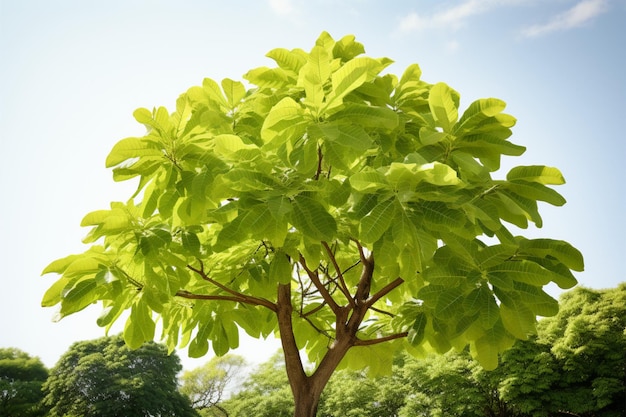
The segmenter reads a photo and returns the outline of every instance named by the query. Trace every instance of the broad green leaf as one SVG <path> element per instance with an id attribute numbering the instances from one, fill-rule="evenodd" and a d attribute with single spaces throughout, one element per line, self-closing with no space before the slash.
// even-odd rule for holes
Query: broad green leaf
<path id="1" fill-rule="evenodd" d="M 282 284 L 287 284 L 291 282 L 292 276 L 292 266 L 288 258 L 287 254 L 280 250 L 278 250 L 272 260 L 270 264 L 269 277 L 270 281 Z"/>
<path id="2" fill-rule="evenodd" d="M 437 162 L 426 164 L 417 167 L 416 173 L 421 180 L 435 185 L 446 186 L 459 185 L 460 181 L 455 170 L 445 164 Z"/>
<path id="3" fill-rule="evenodd" d="M 545 185 L 560 185 L 565 183 L 565 179 L 561 173 L 557 168 L 538 165 L 533 166 L 518 166 L 511 169 L 507 175 L 507 180 L 511 181 L 518 180 L 539 183 Z"/>
<path id="4" fill-rule="evenodd" d="M 334 237 L 337 231 L 337 225 L 335 220 L 322 205 L 322 204 L 312 198 L 299 194 L 292 200 L 293 206 L 292 222 L 295 227 L 305 235 L 314 240 L 321 241 L 331 241 Z"/>
<path id="5" fill-rule="evenodd" d="M 513 260 L 511 261 L 507 261 L 493 267 L 488 270 L 488 274 L 503 274 L 513 279 L 514 280 L 536 286 L 540 286 L 547 285 L 552 279 L 554 273 L 533 262 L 522 260 Z"/>
<path id="6" fill-rule="evenodd" d="M 42 307 L 51 307 L 59 303 L 62 299 L 61 295 L 64 289 L 68 284 L 70 280 L 64 277 L 57 280 L 53 285 L 48 288 L 43 297 L 41 303 Z"/>
<path id="7" fill-rule="evenodd" d="M 207 98 L 211 101 L 217 104 L 217 105 L 226 106 L 226 100 L 225 100 L 221 89 L 217 82 L 210 78 L 203 78 L 202 89 Z"/>
<path id="8" fill-rule="evenodd" d="M 395 198 L 390 198 L 377 204 L 362 220 L 359 227 L 359 235 L 363 242 L 369 243 L 373 243 L 377 241 L 390 226 L 394 219 L 395 207 Z"/>
<path id="9" fill-rule="evenodd" d="M 306 59 L 304 53 L 301 49 L 299 54 L 297 50 L 290 51 L 284 48 L 275 48 L 266 54 L 266 56 L 274 60 L 281 68 L 285 70 L 289 70 L 297 74 L 299 71 L 306 62 Z"/>
<path id="10" fill-rule="evenodd" d="M 315 46 L 311 51 L 308 57 L 308 61 L 301 69 L 298 84 L 304 87 L 307 103 L 309 103 L 317 109 L 321 106 L 324 99 L 324 84 L 329 77 L 331 72 L 330 63 L 331 57 L 326 49 L 320 46 Z"/>
<path id="11" fill-rule="evenodd" d="M 407 338 L 410 344 L 414 346 L 420 345 L 424 339 L 426 326 L 427 322 L 427 315 L 420 311 L 417 315 L 413 324 L 409 330 Z"/>
<path id="12" fill-rule="evenodd" d="M 523 197 L 534 200 L 544 201 L 553 205 L 558 206 L 563 206 L 566 202 L 564 197 L 554 190 L 540 183 L 532 182 L 528 182 L 520 180 L 513 180 L 506 185 L 507 189 Z"/>
<path id="13" fill-rule="evenodd" d="M 138 349 L 144 342 L 154 340 L 155 324 L 152 318 L 147 303 L 142 299 L 140 299 L 132 306 L 129 318 L 127 319 L 123 333 L 123 336 L 126 343 L 131 349 Z"/>
<path id="14" fill-rule="evenodd" d="M 240 82 L 228 78 L 224 78 L 221 83 L 223 89 L 230 107 L 232 109 L 238 106 L 244 97 L 246 93 L 244 85 Z"/>
<path id="15" fill-rule="evenodd" d="M 261 131 L 261 137 L 266 144 L 272 141 L 277 137 L 285 140 L 303 128 L 301 126 L 306 122 L 303 116 L 303 108 L 291 98 L 285 97 L 271 109 L 264 122 Z"/>
<path id="16" fill-rule="evenodd" d="M 493 328 L 488 331 L 486 335 L 476 340 L 473 345 L 474 349 L 473 353 L 478 361 L 485 370 L 493 370 L 497 368 L 498 364 L 498 357 L 499 351 L 498 347 L 501 330 Z"/>
<path id="17" fill-rule="evenodd" d="M 255 150 L 259 148 L 255 145 L 249 144 L 245 144 L 240 136 L 235 135 L 231 134 L 223 134 L 216 136 L 213 140 L 215 144 L 215 152 L 219 155 L 226 157 L 231 158 L 236 155 L 237 152 L 243 150 Z"/>
<path id="18" fill-rule="evenodd" d="M 331 116 L 330 120 L 336 120 L 352 124 L 359 125 L 364 128 L 368 128 L 384 130 L 393 130 L 398 126 L 399 120 L 398 115 L 391 109 L 384 107 L 375 107 L 362 104 L 355 104 L 349 103 L 341 110 Z"/>
<path id="19" fill-rule="evenodd" d="M 460 96 L 457 92 L 444 83 L 436 83 L 430 90 L 428 102 L 431 111 L 434 117 L 437 126 L 441 127 L 444 132 L 452 132 L 452 128 L 458 119 L 458 109 Z"/>
<path id="20" fill-rule="evenodd" d="M 84 256 L 75 259 L 72 263 L 68 265 L 64 272 L 64 277 L 71 277 L 84 275 L 98 272 L 103 266 L 101 261 L 92 257 Z"/>
<path id="21" fill-rule="evenodd" d="M 453 209 L 444 203 L 436 202 L 425 202 L 420 205 L 424 215 L 424 221 L 433 226 L 443 226 L 447 229 L 452 230 L 456 228 L 462 227 L 465 222 L 464 216 L 460 210 Z"/>
<path id="22" fill-rule="evenodd" d="M 444 320 L 450 320 L 462 315 L 463 305 L 465 298 L 464 294 L 461 288 L 454 288 L 445 290 L 440 294 L 435 307 L 435 316 Z"/>
<path id="23" fill-rule="evenodd" d="M 56 260 L 52 262 L 47 266 L 46 266 L 42 272 L 42 276 L 49 273 L 55 273 L 62 274 L 69 265 L 82 256 L 83 255 L 69 255 L 69 256 L 62 258 Z"/>
<path id="24" fill-rule="evenodd" d="M 290 84 L 290 78 L 286 71 L 281 68 L 274 68 L 261 67 L 250 70 L 242 77 L 251 83 L 260 87 L 267 88 L 281 88 Z"/>
<path id="25" fill-rule="evenodd" d="M 163 156 L 163 151 L 157 147 L 155 143 L 139 138 L 130 137 L 121 140 L 115 144 L 106 159 L 105 165 L 108 168 L 115 166 L 131 158 L 137 158 L 145 156 Z"/>
<path id="26" fill-rule="evenodd" d="M 366 57 L 356 58 L 349 61 L 332 74 L 332 89 L 329 94 L 325 109 L 328 111 L 342 104 L 345 96 L 359 87 L 369 78 L 369 71 L 377 68 L 381 65 L 374 59 Z"/>
<path id="27" fill-rule="evenodd" d="M 81 280 L 69 289 L 65 288 L 62 292 L 61 297 L 62 299 L 61 304 L 60 315 L 65 316 L 77 312 L 83 309 L 99 300 L 103 289 L 97 285 L 95 278 L 88 278 Z"/>
<path id="28" fill-rule="evenodd" d="M 333 56 L 336 57 L 341 58 L 345 61 L 348 61 L 361 54 L 365 52 L 364 45 L 356 41 L 354 35 L 346 35 L 339 40 L 334 43 L 333 50 Z"/>
<path id="29" fill-rule="evenodd" d="M 501 100 L 493 98 L 486 98 L 482 99 L 479 99 L 470 104 L 454 128 L 454 135 L 460 135 L 472 131 L 475 127 L 479 125 L 487 119 L 496 115 L 502 112 L 506 106 L 505 102 Z"/>
<path id="30" fill-rule="evenodd" d="M 584 271 L 584 260 L 581 253 L 569 243 L 561 240 L 545 239 L 532 239 L 518 238 L 521 252 L 527 254 L 538 257 L 542 257 L 551 256 L 557 259 L 570 269 L 577 271 Z"/>
<path id="31" fill-rule="evenodd" d="M 351 176 L 349 181 L 352 188 L 359 192 L 370 192 L 380 190 L 389 189 L 390 187 L 383 174 L 373 169 L 366 169 Z"/>
<path id="32" fill-rule="evenodd" d="M 517 338 L 523 340 L 527 339 L 530 335 L 535 333 L 535 314 L 529 309 L 521 303 L 516 303 L 513 307 L 503 303 L 500 307 L 500 313 L 505 329 Z"/>

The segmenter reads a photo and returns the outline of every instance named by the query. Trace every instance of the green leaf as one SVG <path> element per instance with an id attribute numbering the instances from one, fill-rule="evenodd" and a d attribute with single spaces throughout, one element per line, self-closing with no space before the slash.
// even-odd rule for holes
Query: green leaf
<path id="1" fill-rule="evenodd" d="M 346 122 L 350 124 L 359 125 L 364 128 L 369 128 L 383 130 L 393 130 L 398 126 L 399 122 L 398 115 L 391 109 L 384 107 L 376 107 L 363 104 L 358 104 L 346 103 L 345 108 L 331 116 L 329 120 L 336 120 Z"/>
<path id="2" fill-rule="evenodd" d="M 331 72 L 330 65 L 331 57 L 327 50 L 320 46 L 315 46 L 311 51 L 308 57 L 308 62 L 304 65 L 300 71 L 300 76 L 298 84 L 303 86 L 306 94 L 307 103 L 309 103 L 317 109 L 321 106 L 324 99 L 324 84 L 329 77 Z"/>
<path id="3" fill-rule="evenodd" d="M 536 165 L 534 166 L 520 166 L 512 168 L 507 175 L 507 180 L 512 181 L 519 180 L 529 182 L 533 182 L 545 185 L 560 185 L 565 183 L 565 179 L 561 173 L 557 168 Z"/>
<path id="4" fill-rule="evenodd" d="M 83 255 L 69 255 L 69 256 L 62 258 L 56 260 L 52 262 L 47 266 L 46 266 L 42 272 L 42 276 L 49 273 L 56 273 L 60 274 L 64 272 L 67 267 L 71 264 L 77 259 Z"/>
<path id="5" fill-rule="evenodd" d="M 421 344 L 424 339 L 425 335 L 425 331 L 427 322 L 427 315 L 423 312 L 419 312 L 417 315 L 413 324 L 409 330 L 407 338 L 408 342 L 413 346 L 417 346 Z"/>
<path id="6" fill-rule="evenodd" d="M 126 322 L 123 334 L 124 339 L 127 345 L 132 349 L 137 349 L 145 342 L 153 340 L 155 329 L 155 324 L 151 316 L 147 303 L 141 297 L 131 308 L 130 316 Z"/>
<path id="7" fill-rule="evenodd" d="M 465 222 L 464 214 L 459 210 L 453 209 L 444 203 L 433 201 L 431 202 L 423 202 L 420 206 L 422 209 L 424 216 L 424 220 L 429 224 L 436 227 L 442 226 L 449 230 L 453 230 L 463 226 Z"/>
<path id="8" fill-rule="evenodd" d="M 552 280 L 554 273 L 533 262 L 524 260 L 515 260 L 511 261 L 507 261 L 489 269 L 487 274 L 503 274 L 513 279 L 514 280 L 536 286 L 542 286 L 547 284 Z"/>
<path id="9" fill-rule="evenodd" d="M 489 118 L 494 116 L 502 112 L 506 106 L 505 102 L 501 100 L 493 98 L 483 98 L 475 101 L 467 108 L 458 122 L 454 129 L 454 134 L 459 136 L 471 131 Z"/>
<path id="10" fill-rule="evenodd" d="M 63 291 L 70 281 L 69 279 L 65 278 L 60 278 L 46 291 L 42 299 L 41 303 L 42 307 L 51 307 L 61 302 L 61 295 Z"/>
<path id="11" fill-rule="evenodd" d="M 291 98 L 287 96 L 278 103 L 271 109 L 264 122 L 261 131 L 261 136 L 265 144 L 272 142 L 277 138 L 280 139 L 279 143 L 273 146 L 276 147 L 284 142 L 298 132 L 303 130 L 303 125 L 306 121 L 303 116 L 303 108 Z"/>
<path id="12" fill-rule="evenodd" d="M 359 87 L 370 78 L 368 72 L 375 69 L 381 65 L 374 59 L 365 57 L 355 58 L 349 61 L 332 74 L 332 89 L 329 94 L 325 109 L 328 111 L 342 104 L 345 96 Z"/>
<path id="13" fill-rule="evenodd" d="M 557 259 L 570 269 L 577 271 L 584 271 L 584 260 L 580 251 L 567 242 L 561 240 L 545 239 L 527 239 L 519 237 L 518 239 L 521 253 L 543 258 L 547 256 L 551 256 Z"/>
<path id="14" fill-rule="evenodd" d="M 437 126 L 441 127 L 446 132 L 452 132 L 452 128 L 458 119 L 458 109 L 460 97 L 457 92 L 444 83 L 441 82 L 434 85 L 430 90 L 428 101 L 430 109 L 434 117 Z"/>
<path id="15" fill-rule="evenodd" d="M 476 340 L 473 345 L 475 352 L 475 356 L 478 361 L 485 370 L 493 370 L 497 368 L 498 364 L 498 357 L 499 351 L 498 347 L 501 331 L 497 330 L 493 328 L 484 336 Z"/>
<path id="16" fill-rule="evenodd" d="M 137 158 L 145 156 L 163 156 L 163 151 L 157 147 L 155 143 L 144 139 L 130 137 L 121 140 L 116 143 L 110 152 L 106 159 L 105 165 L 108 168 L 115 166 L 131 158 Z"/>
<path id="17" fill-rule="evenodd" d="M 395 198 L 390 198 L 377 204 L 362 220 L 359 226 L 359 235 L 363 242 L 368 243 L 374 243 L 387 231 L 394 219 L 395 207 Z"/>
<path id="18" fill-rule="evenodd" d="M 282 284 L 290 284 L 292 277 L 292 266 L 286 253 L 278 249 L 270 264 L 270 268 L 269 275 L 270 281 Z"/>
<path id="19" fill-rule="evenodd" d="M 266 54 L 266 56 L 274 60 L 281 68 L 285 70 L 289 70 L 295 73 L 298 73 L 302 67 L 307 62 L 303 52 L 299 53 L 296 51 L 290 51 L 284 48 L 275 48 Z"/>
<path id="20" fill-rule="evenodd" d="M 295 227 L 303 233 L 314 240 L 321 241 L 329 241 L 333 239 L 337 231 L 337 225 L 335 220 L 317 200 L 300 194 L 293 198 L 293 209 L 292 222 Z"/>
<path id="21" fill-rule="evenodd" d="M 553 205 L 558 206 L 563 206 L 566 202 L 564 197 L 554 190 L 540 183 L 534 182 L 530 182 L 519 180 L 513 180 L 506 184 L 507 189 L 523 197 L 534 200 L 544 201 Z"/>
<path id="22" fill-rule="evenodd" d="M 535 315 L 531 310 L 521 303 L 516 303 L 513 307 L 503 303 L 500 308 L 500 313 L 505 329 L 518 339 L 525 340 L 531 335 L 535 333 Z"/>
<path id="23" fill-rule="evenodd" d="M 224 78 L 221 83 L 229 105 L 231 109 L 233 109 L 238 106 L 244 97 L 246 93 L 244 85 L 240 82 L 228 78 Z"/>
<path id="24" fill-rule="evenodd" d="M 373 191 L 388 189 L 390 188 L 388 183 L 383 174 L 370 168 L 365 168 L 364 170 L 355 174 L 350 177 L 350 184 L 353 189 L 359 192 L 366 192 L 370 193 Z"/>
<path id="25" fill-rule="evenodd" d="M 448 290 L 444 290 L 439 296 L 435 309 L 435 315 L 443 320 L 449 320 L 462 315 L 463 307 L 463 303 L 465 298 L 461 288 L 453 288 Z"/>

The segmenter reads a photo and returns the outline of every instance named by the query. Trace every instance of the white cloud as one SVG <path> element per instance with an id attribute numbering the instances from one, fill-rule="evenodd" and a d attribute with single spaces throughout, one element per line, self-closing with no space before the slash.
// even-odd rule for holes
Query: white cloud
<path id="1" fill-rule="evenodd" d="M 269 0 L 269 4 L 273 11 L 278 14 L 285 16 L 290 14 L 294 12 L 294 7 L 291 0 Z"/>
<path id="2" fill-rule="evenodd" d="M 414 12 L 401 19 L 399 25 L 399 31 L 404 33 L 426 29 L 436 28 L 457 29 L 465 24 L 470 17 L 486 13 L 495 8 L 501 6 L 510 5 L 528 2 L 530 0 L 464 0 L 461 3 L 439 11 L 429 16 L 422 16 Z"/>
<path id="3" fill-rule="evenodd" d="M 585 0 L 580 2 L 570 9 L 565 12 L 558 15 L 551 19 L 548 23 L 541 25 L 534 25 L 527 28 L 522 31 L 522 35 L 526 37 L 535 37 L 544 35 L 556 31 L 571 29 L 582 26 L 597 16 L 607 11 L 608 7 L 608 0 Z"/>

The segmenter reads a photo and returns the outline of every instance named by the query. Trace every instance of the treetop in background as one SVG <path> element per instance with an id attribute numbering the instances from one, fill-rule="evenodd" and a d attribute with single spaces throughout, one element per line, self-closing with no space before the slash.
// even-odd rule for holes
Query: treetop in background
<path id="1" fill-rule="evenodd" d="M 478 99 L 461 112 L 459 92 L 441 82 L 431 84 L 422 80 L 419 65 L 410 65 L 400 77 L 383 72 L 393 61 L 365 56 L 363 46 L 350 35 L 336 41 L 323 32 L 311 50 L 277 48 L 267 54 L 278 66 L 254 68 L 243 76 L 254 88 L 227 78 L 218 83 L 208 78 L 179 96 L 174 113 L 162 107 L 136 110 L 133 116 L 148 129 L 144 136 L 120 139 L 106 159 L 116 181 L 138 178 L 137 192 L 128 200 L 85 215 L 81 225 L 92 228 L 84 241 L 92 246 L 85 252 L 53 261 L 43 272 L 62 275 L 44 295 L 43 306 L 60 305 L 59 319 L 101 300 L 104 310 L 97 323 L 107 328 L 128 309 L 124 340 L 134 348 L 155 337 L 155 316 L 162 316 L 163 336 L 170 350 L 188 344 L 190 356 L 202 356 L 211 348 L 220 356 L 239 345 L 239 327 L 255 338 L 280 335 L 292 386 L 313 384 L 318 391 L 337 366 L 369 367 L 373 373 L 389 372 L 393 350 L 407 349 L 417 354 L 471 345 L 471 351 L 486 368 L 496 367 L 499 353 L 534 332 L 536 317 L 555 315 L 559 304 L 541 288 L 551 282 L 568 289 L 577 283 L 571 272 L 583 270 L 582 255 L 565 241 L 514 236 L 508 225 L 527 228 L 529 221 L 541 228 L 538 201 L 560 206 L 566 200 L 550 186 L 565 183 L 557 168 L 537 165 L 513 167 L 504 178 L 492 178 L 503 156 L 520 156 L 526 149 L 509 141 L 515 118 L 503 112 L 506 103 L 494 98 Z M 318 367 L 312 376 L 306 376 L 297 352 L 303 348 Z"/>

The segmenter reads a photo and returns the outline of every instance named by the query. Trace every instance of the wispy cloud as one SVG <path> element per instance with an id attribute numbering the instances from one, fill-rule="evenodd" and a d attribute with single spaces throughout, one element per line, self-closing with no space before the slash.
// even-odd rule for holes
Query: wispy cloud
<path id="1" fill-rule="evenodd" d="M 461 3 L 439 11 L 431 15 L 420 15 L 414 12 L 401 19 L 399 25 L 399 31 L 405 33 L 427 29 L 438 28 L 457 29 L 465 24 L 470 17 L 486 13 L 500 6 L 516 4 L 527 2 L 529 0 L 464 0 Z"/>
<path id="2" fill-rule="evenodd" d="M 570 9 L 554 17 L 548 22 L 544 24 L 530 26 L 522 31 L 523 37 L 536 37 L 548 34 L 552 32 L 566 30 L 582 26 L 601 14 L 608 10 L 608 0 L 585 0 L 580 2 Z"/>
<path id="3" fill-rule="evenodd" d="M 293 4 L 291 0 L 269 0 L 269 4 L 271 8 L 276 14 L 285 16 L 294 13 L 294 8 Z"/>

